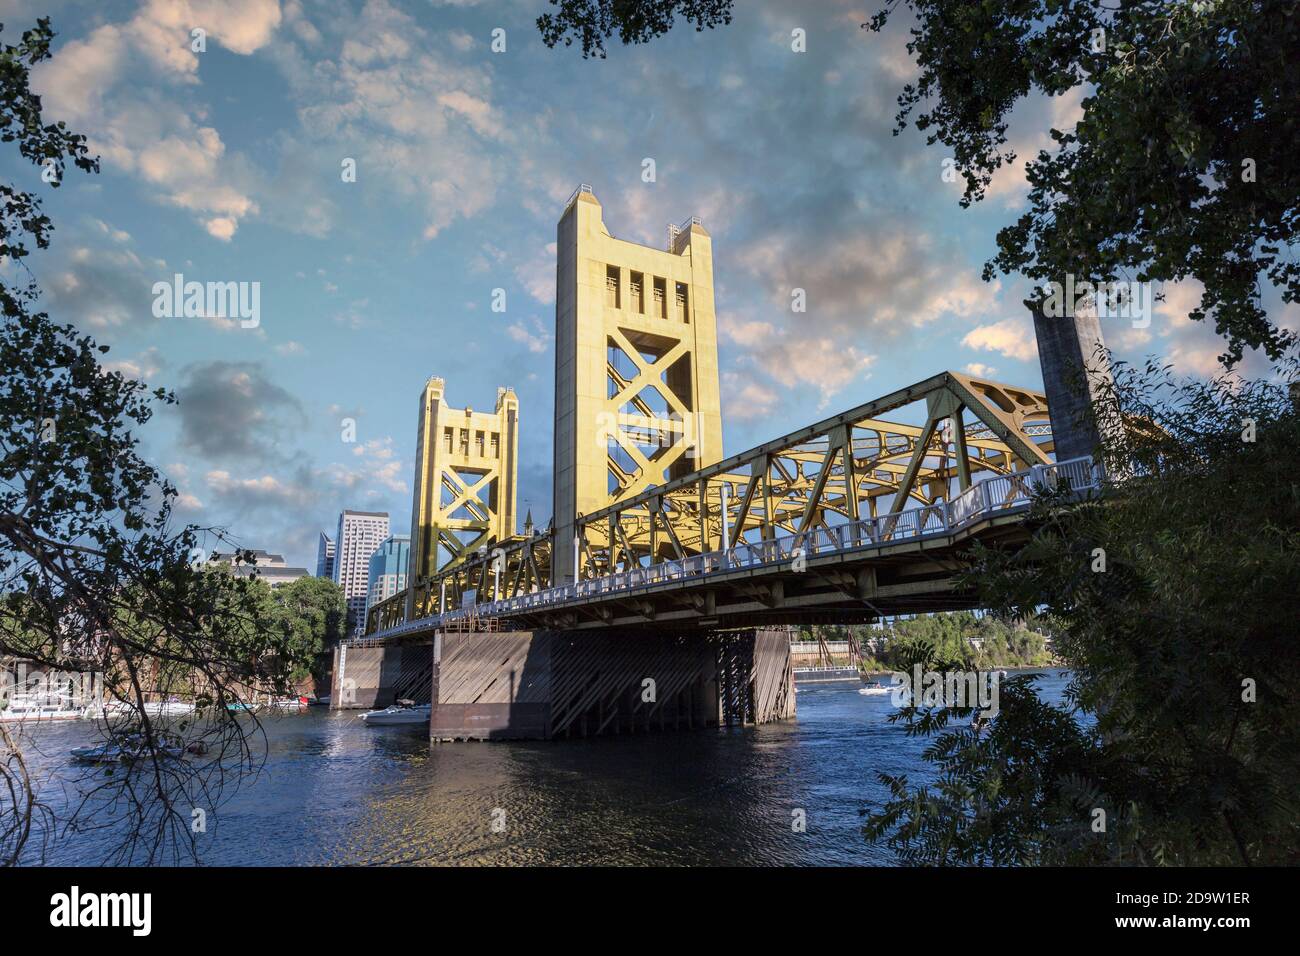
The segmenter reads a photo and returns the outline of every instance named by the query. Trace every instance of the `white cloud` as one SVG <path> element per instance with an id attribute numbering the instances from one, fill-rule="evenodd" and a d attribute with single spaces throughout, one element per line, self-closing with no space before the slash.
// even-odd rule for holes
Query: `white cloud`
<path id="1" fill-rule="evenodd" d="M 527 259 L 514 269 L 515 277 L 530 296 L 540 303 L 551 304 L 555 302 L 555 269 L 557 246 L 556 242 L 549 242 L 538 253 Z"/>
<path id="2" fill-rule="evenodd" d="M 289 73 L 296 97 L 304 104 L 298 112 L 308 142 L 356 141 L 359 174 L 384 180 L 402 196 L 415 200 L 425 209 L 424 239 L 432 239 L 457 219 L 467 218 L 486 208 L 494 200 L 501 175 L 489 143 L 512 137 L 491 97 L 491 72 L 484 66 L 455 62 L 438 51 L 437 37 L 420 28 L 413 19 L 385 0 L 369 0 L 357 20 L 343 25 L 347 36 L 335 57 Z"/>
<path id="3" fill-rule="evenodd" d="M 380 439 L 371 440 L 355 445 L 351 450 L 352 455 L 359 460 L 355 468 L 336 463 L 329 466 L 323 471 L 323 476 L 338 489 L 351 492 L 366 491 L 369 498 L 379 497 L 378 486 L 398 494 L 409 493 L 409 486 L 406 480 L 408 469 L 396 456 L 391 435 Z"/>
<path id="4" fill-rule="evenodd" d="M 157 347 L 150 347 L 143 352 L 131 359 L 127 359 L 105 362 L 103 367 L 108 371 L 117 371 L 127 378 L 148 383 L 152 379 L 165 367 L 166 363 Z"/>
<path id="5" fill-rule="evenodd" d="M 129 233 L 124 230 L 120 230 L 97 218 L 92 218 L 91 222 L 102 234 L 119 243 L 125 243 L 130 241 L 131 237 Z"/>
<path id="6" fill-rule="evenodd" d="M 540 321 L 535 318 L 531 320 L 532 329 L 528 328 L 523 321 L 508 326 L 507 333 L 511 339 L 526 346 L 529 352 L 536 354 L 544 353 L 549 349 L 553 336 Z"/>
<path id="7" fill-rule="evenodd" d="M 222 241 L 230 241 L 237 229 L 237 221 L 230 217 L 215 217 L 204 223 L 209 234 Z"/>
<path id="8" fill-rule="evenodd" d="M 962 341 L 962 345 L 973 349 L 996 352 L 1010 358 L 1026 361 L 1034 359 L 1037 354 L 1036 340 L 1027 320 L 1006 319 L 999 322 L 979 326 L 967 333 Z"/>
<path id="9" fill-rule="evenodd" d="M 137 176 L 155 189 L 158 200 L 192 212 L 205 229 L 217 239 L 230 240 L 241 218 L 258 213 L 259 207 L 252 195 L 258 176 L 246 159 L 228 156 L 219 132 L 203 120 L 204 109 L 192 110 L 172 97 L 173 85 L 197 85 L 201 54 L 190 49 L 192 28 L 206 29 L 208 41 L 238 55 L 250 55 L 270 43 L 281 17 L 278 0 L 147 0 L 125 23 L 100 25 L 84 39 L 67 42 L 49 61 L 33 69 L 33 88 L 40 92 L 50 115 L 86 133 L 91 152 L 100 154 L 107 165 Z M 139 74 L 141 63 L 152 69 L 163 82 L 150 81 Z"/>
<path id="10" fill-rule="evenodd" d="M 204 477 L 207 486 L 217 498 L 237 498 L 256 501 L 262 504 L 273 504 L 298 506 L 309 503 L 312 499 L 311 493 L 293 483 L 283 481 L 267 473 L 259 477 L 240 478 L 223 469 L 215 469 L 207 472 Z"/>
<path id="11" fill-rule="evenodd" d="M 773 388 L 734 372 L 727 372 L 722 375 L 721 385 L 724 420 L 746 422 L 769 418 L 779 403 L 779 397 Z"/>

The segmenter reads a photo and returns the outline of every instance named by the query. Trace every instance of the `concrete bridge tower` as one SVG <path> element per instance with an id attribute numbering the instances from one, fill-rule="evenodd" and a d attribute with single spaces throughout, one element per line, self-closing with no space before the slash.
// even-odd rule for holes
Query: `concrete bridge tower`
<path id="1" fill-rule="evenodd" d="M 568 203 L 557 225 L 556 374 L 553 510 L 555 525 L 553 583 L 573 581 L 575 519 L 715 462 L 722 457 L 716 318 L 714 308 L 711 237 L 696 218 L 669 230 L 667 249 L 660 250 L 613 237 L 603 224 L 602 207 L 588 186 L 581 186 Z"/>
<path id="2" fill-rule="evenodd" d="M 1025 300 L 1033 318 L 1041 369 L 1051 422 L 1056 460 L 1061 461 L 1097 454 L 1101 436 L 1094 410 L 1097 402 L 1113 384 L 1112 371 L 1099 319 L 1094 308 L 1080 310 L 1079 314 L 1054 317 L 1046 315 L 1041 304 Z"/>
<path id="3" fill-rule="evenodd" d="M 429 611 L 416 605 L 431 598 L 421 586 L 430 575 L 444 566 L 475 553 L 479 547 L 513 537 L 516 527 L 518 424 L 519 401 L 512 388 L 498 388 L 495 410 L 488 413 L 450 407 L 445 400 L 445 380 L 433 376 L 424 386 L 420 398 L 411 526 L 411 538 L 405 620 L 411 620 Z M 447 560 L 440 561 L 440 547 Z"/>

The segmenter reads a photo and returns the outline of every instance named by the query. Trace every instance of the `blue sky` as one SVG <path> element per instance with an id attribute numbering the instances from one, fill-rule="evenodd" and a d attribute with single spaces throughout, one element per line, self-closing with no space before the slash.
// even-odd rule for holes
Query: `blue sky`
<path id="1" fill-rule="evenodd" d="M 480 3 L 469 0 L 155 0 L 89 3 L 0 1 L 7 38 L 48 13 L 58 34 L 54 58 L 34 76 L 48 115 L 88 135 L 104 169 L 51 190 L 8 149 L 0 155 L 0 173 L 42 193 L 57 229 L 52 249 L 29 259 L 53 317 L 74 323 L 112 347 L 110 362 L 181 397 L 143 430 L 144 452 L 181 488 L 180 517 L 229 528 L 243 546 L 284 552 L 292 563 L 313 566 L 317 531 L 332 530 L 342 507 L 390 511 L 394 531 L 407 531 L 417 396 L 430 374 L 445 377 L 451 404 L 490 408 L 498 385 L 512 385 L 521 397 L 521 499 L 543 523 L 550 513 L 555 221 L 577 183 L 591 183 L 614 235 L 660 246 L 668 224 L 696 214 L 713 235 L 726 451 L 732 453 L 949 367 L 1035 388 L 1041 383 L 1021 279 L 979 280 L 996 233 L 1024 204 L 1023 160 L 1078 115 L 1078 98 L 1024 103 L 1011 130 L 1022 161 L 999 175 L 986 202 L 962 211 L 957 185 L 942 182 L 943 150 L 914 131 L 892 136 L 896 92 L 914 73 L 901 20 L 882 36 L 858 29 L 872 8 L 837 2 L 741 3 L 730 28 L 700 34 L 685 28 L 643 48 L 611 47 L 608 61 L 583 61 L 575 49 L 546 50 L 533 26 L 544 0 Z M 1107 329 L 1108 343 L 1126 355 L 1161 354 L 1189 373 L 1212 372 L 1219 340 L 1185 318 L 1200 292 L 1189 283 L 1167 289 L 1149 330 Z M 151 285 L 179 271 L 189 280 L 261 282 L 261 325 L 250 330 L 228 320 L 153 317 Z M 791 288 L 806 289 L 808 312 L 791 312 Z M 207 51 L 190 52 L 193 28 L 207 30 Z M 792 29 L 806 30 L 807 53 L 791 51 Z M 506 289 L 506 312 L 491 312 L 492 289 Z M 356 442 L 342 441 L 342 419 L 356 419 Z M 655 159 L 656 182 L 642 182 L 643 159 Z M 356 183 L 342 181 L 341 163 L 356 160 Z M 505 30 L 505 52 L 491 52 L 492 30 Z"/>

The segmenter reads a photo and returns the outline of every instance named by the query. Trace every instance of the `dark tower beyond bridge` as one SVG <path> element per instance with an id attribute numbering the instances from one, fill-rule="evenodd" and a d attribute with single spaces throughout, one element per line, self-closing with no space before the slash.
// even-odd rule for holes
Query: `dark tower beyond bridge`
<path id="1" fill-rule="evenodd" d="M 434 738 L 545 737 L 778 719 L 794 713 L 788 625 L 870 621 L 885 615 L 974 607 L 978 596 L 955 583 L 973 541 L 1014 549 L 1028 538 L 1023 517 L 1035 486 L 1065 483 L 1079 492 L 1096 486 L 1091 459 L 1055 462 L 1051 417 L 1044 394 L 947 371 L 725 459 L 720 458 L 710 239 L 697 221 L 672 230 L 666 253 L 612 238 L 604 229 L 594 197 L 580 189 L 560 218 L 558 247 L 555 523 L 545 533 L 491 534 L 493 519 L 515 506 L 487 476 L 480 506 L 464 509 L 474 542 L 443 562 L 412 551 L 412 566 L 438 570 L 409 577 L 410 589 L 370 609 L 365 644 L 340 650 L 334 692 L 336 705 L 368 706 L 395 695 L 430 700 Z M 454 473 L 441 481 L 453 503 L 462 501 L 471 480 Z M 417 487 L 430 494 L 429 461 L 417 461 Z M 411 539 L 435 542 L 449 530 L 420 528 Z M 457 432 L 446 428 L 446 450 L 453 450 Z"/>

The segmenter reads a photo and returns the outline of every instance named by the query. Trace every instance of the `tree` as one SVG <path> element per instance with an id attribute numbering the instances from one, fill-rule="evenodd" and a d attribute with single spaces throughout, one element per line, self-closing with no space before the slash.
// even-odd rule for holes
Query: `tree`
<path id="1" fill-rule="evenodd" d="M 134 428 L 148 423 L 155 403 L 171 404 L 175 398 L 99 365 L 106 347 L 34 309 L 39 293 L 34 281 L 22 287 L 0 286 L 0 365 L 4 374 L 0 397 L 0 658 L 11 657 L 48 671 L 103 673 L 108 693 L 123 706 L 112 732 L 138 734 L 144 756 L 129 772 L 91 778 L 67 827 L 114 825 L 124 836 L 116 859 L 155 862 L 194 850 L 191 807 L 216 808 L 231 772 L 235 780 L 258 765 L 246 728 L 225 706 L 250 690 L 280 691 L 299 662 L 292 641 L 276 644 L 270 607 L 256 591 L 261 582 L 201 572 L 202 543 L 223 538 L 215 529 L 172 528 L 173 486 L 138 454 Z M 69 164 L 88 173 L 99 171 L 83 137 L 42 119 L 40 100 L 29 90 L 29 68 L 47 58 L 54 31 L 43 18 L 15 44 L 0 47 L 0 141 L 18 143 L 20 154 L 42 169 L 42 180 L 56 189 Z M 0 863 L 14 863 L 23 853 L 41 812 L 22 772 L 18 741 L 6 735 L 0 755 L 0 783 L 16 798 L 2 805 Z M 53 228 L 36 195 L 9 183 L 0 184 L 0 255 L 21 264 L 30 244 L 46 249 Z M 165 727 L 143 707 L 148 697 L 182 675 L 201 691 L 209 705 L 203 719 Z M 193 761 L 169 760 L 162 744 L 176 734 L 209 756 Z"/>
<path id="2" fill-rule="evenodd" d="M 307 576 L 276 588 L 274 595 L 287 631 L 293 658 L 302 662 L 291 676 L 298 681 L 309 674 L 307 663 L 340 642 L 344 636 L 346 616 L 346 603 L 341 588 L 328 579 Z"/>
<path id="3" fill-rule="evenodd" d="M 645 43 L 669 31 L 679 15 L 700 30 L 731 23 L 731 0 L 550 0 L 551 5 L 558 7 L 558 12 L 543 14 L 536 21 L 544 42 L 550 48 L 559 43 L 570 47 L 576 38 L 580 41 L 583 58 L 606 56 L 605 42 L 616 30 L 623 44 Z"/>
<path id="4" fill-rule="evenodd" d="M 913 732 L 940 735 L 926 754 L 936 763 L 937 785 L 912 788 L 905 779 L 885 777 L 893 797 L 868 820 L 867 834 L 894 847 L 905 860 L 930 863 L 1002 863 L 1279 864 L 1300 862 L 1300 719 L 1291 700 L 1300 672 L 1300 597 L 1294 583 L 1300 576 L 1300 404 L 1278 380 L 1247 383 L 1225 377 L 1209 383 L 1178 380 L 1158 364 L 1135 368 L 1122 364 L 1098 408 L 1118 427 L 1104 429 L 1109 470 L 1123 462 L 1130 475 L 1091 500 L 1075 501 L 1065 489 L 1039 495 L 1029 518 L 1036 528 L 1029 546 L 1013 554 L 978 547 L 969 580 L 998 612 L 1016 616 L 1044 607 L 1056 623 L 1056 649 L 1074 669 L 1067 708 L 1050 707 L 1016 679 L 1003 688 L 1000 712 L 987 736 L 918 720 Z M 1294 362 L 1277 377 L 1295 377 Z"/>
<path id="5" fill-rule="evenodd" d="M 1300 125 L 1300 10 L 1292 0 L 1128 0 L 1114 5 L 1085 0 L 903 0 L 889 3 L 865 25 L 878 33 L 905 7 L 916 17 L 908 48 L 920 67 L 920 77 L 900 92 L 896 134 L 910 123 L 947 149 L 965 180 L 962 206 L 982 199 L 995 171 L 1017 158 L 1008 144 L 1009 114 L 1028 95 L 1082 92 L 1082 117 L 1073 130 L 1050 130 L 1053 150 L 1041 150 L 1026 168 L 1030 189 L 1027 211 L 997 234 L 998 253 L 984 266 L 984 278 L 1016 271 L 1040 283 L 1091 282 L 1200 280 L 1205 290 L 1191 318 L 1212 321 L 1225 340 L 1224 364 L 1237 363 L 1248 346 L 1279 359 L 1293 336 L 1270 320 L 1261 300 L 1261 282 L 1272 283 L 1286 303 L 1300 302 L 1300 266 L 1294 255 L 1300 212 L 1300 157 L 1293 148 Z M 603 40 L 617 31 L 624 42 L 645 42 L 671 28 L 677 3 L 589 1 L 560 3 L 561 12 L 538 19 L 547 45 L 581 39 L 584 55 L 603 55 Z M 730 22 L 731 0 L 712 0 L 680 10 L 700 29 Z M 1031 306 L 1047 301 L 1045 290 Z"/>

